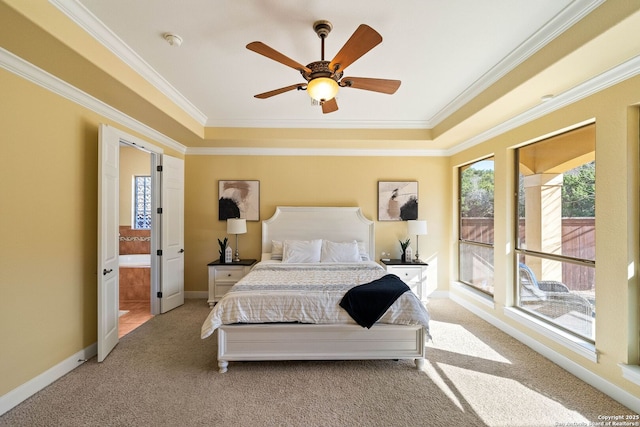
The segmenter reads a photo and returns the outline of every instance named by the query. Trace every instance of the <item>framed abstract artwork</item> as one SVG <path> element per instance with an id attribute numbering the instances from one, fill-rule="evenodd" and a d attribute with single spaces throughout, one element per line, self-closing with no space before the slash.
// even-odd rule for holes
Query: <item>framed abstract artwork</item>
<path id="1" fill-rule="evenodd" d="M 418 219 L 418 181 L 378 181 L 378 221 L 399 221 L 414 220 Z"/>
<path id="2" fill-rule="evenodd" d="M 255 180 L 220 180 L 218 190 L 219 220 L 225 220 L 231 218 L 242 218 L 248 221 L 259 221 L 260 202 L 259 195 L 259 181 Z"/>

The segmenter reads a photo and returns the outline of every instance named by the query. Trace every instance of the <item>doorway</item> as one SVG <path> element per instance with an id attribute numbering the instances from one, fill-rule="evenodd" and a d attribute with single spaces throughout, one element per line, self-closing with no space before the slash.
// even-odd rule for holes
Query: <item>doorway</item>
<path id="1" fill-rule="evenodd" d="M 97 348 L 98 362 L 102 362 L 118 343 L 119 339 L 119 223 L 120 148 L 122 144 L 141 149 L 150 154 L 151 198 L 150 275 L 150 312 L 154 315 L 166 312 L 184 304 L 184 160 L 163 154 L 162 149 L 105 124 L 99 126 L 98 175 L 98 276 L 97 280 L 98 298 L 98 337 Z"/>
<path id="2" fill-rule="evenodd" d="M 154 316 L 151 305 L 152 298 L 151 273 L 152 207 L 153 202 L 153 185 L 151 174 L 153 154 L 136 146 L 121 142 L 119 154 L 119 290 L 119 314 L 118 335 L 120 339 L 143 324 Z"/>

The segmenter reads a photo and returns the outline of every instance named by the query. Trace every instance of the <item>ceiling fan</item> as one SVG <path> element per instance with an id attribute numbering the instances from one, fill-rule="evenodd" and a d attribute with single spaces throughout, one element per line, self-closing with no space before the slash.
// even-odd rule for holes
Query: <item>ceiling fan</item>
<path id="1" fill-rule="evenodd" d="M 339 110 L 335 97 L 340 87 L 347 87 L 378 92 L 388 94 L 394 94 L 399 87 L 402 81 L 384 79 L 357 77 L 343 77 L 343 72 L 347 67 L 383 41 L 379 33 L 367 25 L 361 24 L 332 60 L 324 61 L 324 42 L 333 27 L 329 21 L 321 20 L 313 23 L 313 29 L 321 40 L 321 60 L 309 63 L 305 66 L 286 56 L 263 43 L 258 41 L 249 43 L 246 48 L 299 71 L 307 83 L 300 83 L 255 95 L 256 98 L 263 99 L 293 90 L 306 90 L 309 95 L 321 105 L 323 113 L 329 113 Z"/>

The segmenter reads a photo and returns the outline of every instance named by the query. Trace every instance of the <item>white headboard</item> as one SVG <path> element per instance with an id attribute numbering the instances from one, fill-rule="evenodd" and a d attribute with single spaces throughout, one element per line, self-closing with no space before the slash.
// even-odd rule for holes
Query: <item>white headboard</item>
<path id="1" fill-rule="evenodd" d="M 364 242 L 371 260 L 375 260 L 375 241 L 374 222 L 366 218 L 362 213 L 359 207 L 285 207 L 279 206 L 272 217 L 262 222 L 262 253 L 271 253 L 271 241 L 324 239 L 336 242 L 343 242 L 355 240 L 360 242 Z"/>

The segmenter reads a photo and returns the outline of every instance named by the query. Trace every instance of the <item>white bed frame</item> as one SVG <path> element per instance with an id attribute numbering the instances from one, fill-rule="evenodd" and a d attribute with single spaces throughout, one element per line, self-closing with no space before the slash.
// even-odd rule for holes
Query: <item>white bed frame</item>
<path id="1" fill-rule="evenodd" d="M 302 360 L 354 360 L 377 359 L 414 359 L 418 369 L 423 369 L 425 353 L 425 332 L 421 325 L 401 325 L 377 324 L 370 329 L 352 324 L 244 324 L 240 325 L 224 325 L 218 328 L 218 365 L 221 373 L 227 372 L 229 361 Z M 366 218 L 358 207 L 277 207 L 274 216 L 262 222 L 262 245 L 263 259 L 268 259 L 271 251 L 271 241 L 323 239 L 340 242 L 356 240 L 365 243 L 371 260 L 375 260 L 375 244 L 374 223 Z"/>

